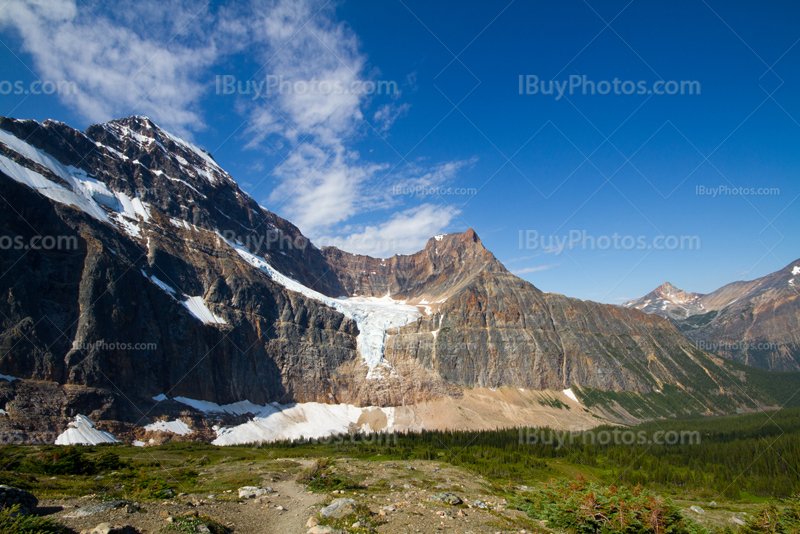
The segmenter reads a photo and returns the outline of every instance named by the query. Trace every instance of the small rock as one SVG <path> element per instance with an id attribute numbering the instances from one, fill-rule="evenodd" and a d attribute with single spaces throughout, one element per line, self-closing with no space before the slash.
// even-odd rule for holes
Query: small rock
<path id="1" fill-rule="evenodd" d="M 117 525 L 113 525 L 110 523 L 102 523 L 91 529 L 83 530 L 80 534 L 138 534 L 138 531 L 133 527 L 129 525 L 125 525 L 121 526 Z"/>
<path id="2" fill-rule="evenodd" d="M 308 530 L 306 534 L 344 534 L 345 531 L 333 528 L 329 526 L 315 526 Z"/>
<path id="3" fill-rule="evenodd" d="M 342 498 L 334 501 L 328 506 L 321 510 L 320 515 L 325 518 L 333 517 L 334 518 L 341 518 L 346 516 L 355 512 L 356 501 L 348 498 Z"/>
<path id="4" fill-rule="evenodd" d="M 82 507 L 65 517 L 72 518 L 77 518 L 90 516 L 109 510 L 119 508 L 127 504 L 124 501 L 112 500 Z"/>
<path id="5" fill-rule="evenodd" d="M 355 521 L 351 526 L 351 528 L 356 529 L 361 528 L 362 524 L 360 521 Z"/>
<path id="6" fill-rule="evenodd" d="M 287 509 L 280 505 L 276 505 L 275 508 L 280 511 L 286 511 Z"/>
<path id="7" fill-rule="evenodd" d="M 429 502 L 439 502 L 452 505 L 457 505 L 463 503 L 462 499 L 455 494 L 451 492 L 442 492 L 434 495 L 430 497 Z"/>
<path id="8" fill-rule="evenodd" d="M 171 516 L 169 516 L 164 520 L 169 523 L 173 523 L 174 522 L 174 518 Z"/>
<path id="9" fill-rule="evenodd" d="M 488 506 L 483 501 L 477 500 L 475 502 L 474 500 L 473 506 L 480 509 L 488 509 Z"/>
<path id="10" fill-rule="evenodd" d="M 211 532 L 207 525 L 206 525 L 202 523 L 198 523 L 200 524 L 195 525 L 195 531 L 200 534 L 211 534 Z"/>
<path id="11" fill-rule="evenodd" d="M 259 486 L 246 486 L 238 489 L 238 494 L 239 498 L 253 498 L 260 497 L 272 492 L 274 490 L 268 487 L 267 488 L 263 488 Z"/>
<path id="12" fill-rule="evenodd" d="M 311 528 L 319 525 L 319 520 L 318 522 L 317 518 L 312 516 L 313 517 L 309 517 L 308 521 L 306 523 L 306 528 Z"/>
<path id="13" fill-rule="evenodd" d="M 738 525 L 743 526 L 745 525 L 745 521 L 741 518 L 737 516 L 733 516 L 730 518 L 730 522 L 731 522 Z"/>
<path id="14" fill-rule="evenodd" d="M 701 507 L 697 506 L 691 506 L 690 509 L 693 512 L 699 514 L 704 514 L 704 510 Z"/>

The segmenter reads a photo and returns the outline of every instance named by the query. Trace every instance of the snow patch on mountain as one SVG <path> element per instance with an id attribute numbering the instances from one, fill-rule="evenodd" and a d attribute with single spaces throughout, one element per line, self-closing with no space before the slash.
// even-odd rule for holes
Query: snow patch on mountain
<path id="1" fill-rule="evenodd" d="M 55 441 L 55 445 L 74 445 L 78 444 L 87 445 L 95 445 L 101 443 L 113 443 L 118 441 L 112 434 L 102 431 L 96 429 L 93 422 L 85 416 L 78 414 L 74 420 L 68 424 L 69 428 L 59 435 Z"/>
<path id="2" fill-rule="evenodd" d="M 244 247 L 219 236 L 248 263 L 268 274 L 274 281 L 291 290 L 330 306 L 356 322 L 359 329 L 357 341 L 358 350 L 371 371 L 383 360 L 386 339 L 386 329 L 407 325 L 422 316 L 417 307 L 391 298 L 388 294 L 383 297 L 348 297 L 332 298 L 311 289 L 276 270 L 263 259 L 251 253 Z M 371 372 L 367 378 L 374 377 Z"/>
<path id="3" fill-rule="evenodd" d="M 304 438 L 311 439 L 321 438 L 336 434 L 344 434 L 354 430 L 365 432 L 408 430 L 407 426 L 396 424 L 396 411 L 394 407 L 382 408 L 372 407 L 362 408 L 347 404 L 329 405 L 315 402 L 283 405 L 276 403 L 271 403 L 261 406 L 245 401 L 221 406 L 212 402 L 178 397 L 173 399 L 206 413 L 226 413 L 236 415 L 248 414 L 252 416 L 248 422 L 236 426 L 216 428 L 217 437 L 212 443 L 216 445 L 235 445 L 253 442 L 287 440 Z M 378 409 L 385 417 L 387 422 L 385 427 L 372 429 L 368 422 L 358 423 L 364 413 L 373 413 Z"/>
<path id="4" fill-rule="evenodd" d="M 159 431 L 173 433 L 179 435 L 188 435 L 194 432 L 187 424 L 180 420 L 171 421 L 160 421 L 144 426 L 145 430 L 150 431 Z"/>
<path id="5" fill-rule="evenodd" d="M 181 303 L 191 314 L 205 324 L 228 324 L 224 319 L 216 315 L 210 310 L 201 296 L 188 297 L 189 298 Z"/>
<path id="6" fill-rule="evenodd" d="M 93 198 L 92 191 L 98 192 L 104 189 L 104 194 L 110 193 L 104 184 L 89 177 L 83 170 L 70 166 L 64 166 L 54 158 L 42 151 L 35 148 L 7 132 L 0 130 L 0 143 L 31 161 L 45 167 L 59 178 L 68 184 L 69 188 L 48 179 L 39 173 L 20 164 L 0 154 L 0 170 L 14 180 L 36 190 L 44 196 L 56 202 L 74 207 L 103 222 L 111 223 L 108 216 Z"/>
<path id="7" fill-rule="evenodd" d="M 572 400 L 579 403 L 580 402 L 577 397 L 571 389 L 572 388 L 569 388 L 562 391 L 564 394 Z"/>

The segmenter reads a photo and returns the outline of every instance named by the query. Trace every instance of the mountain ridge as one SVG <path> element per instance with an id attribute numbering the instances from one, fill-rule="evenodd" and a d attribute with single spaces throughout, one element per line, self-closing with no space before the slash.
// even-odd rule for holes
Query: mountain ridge
<path id="1" fill-rule="evenodd" d="M 713 292 L 703 295 L 692 293 L 695 297 L 688 302 L 672 299 L 656 290 L 641 298 L 626 302 L 622 306 L 662 316 L 674 321 L 679 330 L 700 347 L 739 362 L 769 370 L 790 371 L 800 371 L 800 338 L 796 333 L 800 325 L 800 293 L 800 258 L 777 271 L 750 281 L 736 281 L 722 286 Z"/>
<path id="2" fill-rule="evenodd" d="M 206 152 L 165 132 L 147 118 L 131 117 L 77 131 L 62 123 L 0 119 L 0 195 L 17 209 L 0 213 L 0 237 L 28 240 L 38 234 L 74 236 L 77 246 L 67 250 L 10 250 L 3 253 L 0 289 L 7 298 L 0 302 L 0 372 L 17 378 L 9 384 L 4 410 L 14 415 L 2 431 L 15 436 L 38 420 L 47 421 L 48 431 L 62 430 L 75 413 L 109 421 L 131 435 L 141 433 L 137 421 L 182 414 L 207 430 L 197 406 L 282 403 L 352 406 L 347 410 L 413 406 L 469 398 L 471 389 L 507 387 L 543 391 L 613 391 L 655 396 L 672 389 L 684 402 L 670 413 L 714 414 L 774 404 L 775 400 L 763 391 L 749 390 L 745 379 L 721 360 L 691 345 L 669 321 L 636 311 L 546 293 L 510 273 L 483 245 L 475 230 L 432 237 L 421 252 L 379 259 L 314 246 L 293 224 L 256 204 Z M 40 381 L 92 394 L 67 396 L 22 415 Z M 261 407 L 256 414 L 225 413 L 216 426 L 255 424 L 272 413 Z M 402 428 L 417 428 L 418 416 L 404 412 Z M 124 400 L 115 396 L 125 384 Z"/>

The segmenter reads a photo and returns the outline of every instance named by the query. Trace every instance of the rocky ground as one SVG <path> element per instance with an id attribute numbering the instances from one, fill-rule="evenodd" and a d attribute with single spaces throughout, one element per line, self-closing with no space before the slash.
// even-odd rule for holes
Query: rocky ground
<path id="1" fill-rule="evenodd" d="M 486 481 L 463 470 L 435 462 L 409 462 L 395 461 L 380 463 L 344 459 L 336 462 L 336 473 L 350 480 L 358 481 L 359 489 L 318 493 L 295 481 L 296 474 L 312 464 L 312 460 L 284 460 L 285 468 L 275 468 L 275 461 L 261 467 L 256 463 L 246 468 L 262 477 L 261 487 L 267 489 L 267 494 L 240 498 L 238 488 L 232 487 L 217 494 L 196 494 L 189 488 L 168 500 L 114 502 L 100 494 L 78 498 L 40 499 L 39 511 L 77 532 L 92 530 L 100 524 L 129 525 L 143 533 L 180 531 L 181 518 L 195 516 L 213 518 L 215 522 L 236 533 L 281 533 L 369 532 L 390 533 L 420 532 L 479 533 L 510 532 L 535 532 L 537 525 L 521 512 L 505 508 L 505 501 L 493 495 Z M 350 498 L 355 502 L 343 501 L 354 514 L 343 517 L 324 517 L 320 513 L 328 504 Z M 203 473 L 210 479 L 225 479 L 242 466 L 221 464 Z M 456 505 L 432 501 L 434 495 L 451 492 L 463 502 Z"/>
<path id="2" fill-rule="evenodd" d="M 52 518 L 75 532 L 87 534 L 115 534 L 189 532 L 221 532 L 277 534 L 398 533 L 501 533 L 551 532 L 544 523 L 533 520 L 520 511 L 508 509 L 505 500 L 495 492 L 486 480 L 464 469 L 434 461 L 370 461 L 340 458 L 326 471 L 333 479 L 357 485 L 356 489 L 313 491 L 296 480 L 299 473 L 307 472 L 314 463 L 313 459 L 272 459 L 267 461 L 224 463 L 211 466 L 201 473 L 203 485 L 217 483 L 218 493 L 198 492 L 187 486 L 168 500 L 114 500 L 102 492 L 78 498 L 41 498 L 38 513 Z M 680 503 L 686 506 L 684 513 L 696 520 L 734 526 L 733 518 L 742 517 L 742 512 L 726 508 L 694 511 L 689 508 L 692 503 Z M 239 480 L 261 481 L 257 486 L 241 487 Z M 113 530 L 113 526 L 134 528 Z"/>

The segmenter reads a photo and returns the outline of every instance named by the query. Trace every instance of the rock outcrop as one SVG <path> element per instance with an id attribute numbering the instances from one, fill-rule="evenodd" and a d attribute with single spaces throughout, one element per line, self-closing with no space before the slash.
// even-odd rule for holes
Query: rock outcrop
<path id="1" fill-rule="evenodd" d="M 169 399 L 180 397 L 225 405 L 245 400 L 260 406 L 271 402 L 402 406 L 460 394 L 464 387 L 510 387 L 563 390 L 574 385 L 604 390 L 649 393 L 671 384 L 691 394 L 696 409 L 713 414 L 766 400 L 757 392 L 740 394 L 746 380 L 707 353 L 696 349 L 667 320 L 640 312 L 545 293 L 513 275 L 483 246 L 475 231 L 433 237 L 422 252 L 385 259 L 354 255 L 332 248 L 317 249 L 295 226 L 256 204 L 203 150 L 162 130 L 145 117 L 131 117 L 77 131 L 61 123 L 0 119 L 0 245 L 0 374 L 22 380 L 0 380 L 3 397 L 0 431 L 5 441 L 48 441 L 77 415 L 86 415 L 102 429 L 137 440 L 154 439 L 141 427 L 165 418 L 190 421 L 200 439 L 211 434 L 205 413 Z M 337 297 L 383 298 L 388 295 L 418 309 L 420 318 L 376 333 L 384 358 L 379 366 L 368 366 L 359 351 L 366 312 L 346 313 Z M 243 423 L 244 413 L 221 411 L 218 424 Z"/>

